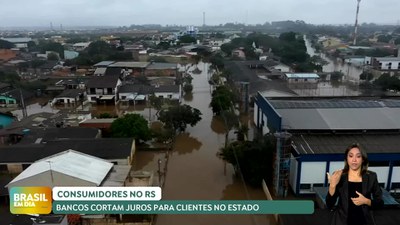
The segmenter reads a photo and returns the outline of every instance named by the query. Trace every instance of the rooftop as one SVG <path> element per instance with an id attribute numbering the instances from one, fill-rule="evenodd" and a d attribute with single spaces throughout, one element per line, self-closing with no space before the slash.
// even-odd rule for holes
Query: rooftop
<path id="1" fill-rule="evenodd" d="M 381 61 L 400 61 L 400 57 L 376 57 L 376 60 Z"/>
<path id="2" fill-rule="evenodd" d="M 160 70 L 169 69 L 173 69 L 173 70 L 177 69 L 177 64 L 175 63 L 164 63 L 158 62 L 154 62 L 147 66 L 147 69 L 153 69 Z"/>
<path id="3" fill-rule="evenodd" d="M 69 149 L 73 149 L 78 152 L 109 160 L 122 159 L 126 159 L 131 156 L 134 143 L 134 139 L 130 138 L 99 138 L 97 139 L 60 139 L 38 144 L 20 144 L 2 147 L 0 154 L 0 164 L 15 163 L 25 163 L 27 164 L 32 163 L 42 158 L 56 154 Z"/>
<path id="4" fill-rule="evenodd" d="M 115 88 L 119 79 L 119 75 L 110 75 L 108 76 L 97 76 L 93 77 L 88 81 L 87 86 L 89 88 Z"/>
<path id="5" fill-rule="evenodd" d="M 96 157 L 71 150 L 68 150 L 42 159 L 34 163 L 22 172 L 7 185 L 28 178 L 47 171 L 52 171 L 67 175 L 73 177 L 88 181 L 94 183 L 99 186 L 105 177 L 113 166 L 113 164 L 102 159 Z"/>
<path id="6" fill-rule="evenodd" d="M 302 78 L 300 79 L 308 78 L 319 78 L 319 75 L 315 73 L 285 73 L 286 77 L 292 79 Z"/>
<path id="7" fill-rule="evenodd" d="M 145 68 L 151 63 L 147 62 L 118 62 L 114 63 L 108 66 L 110 67 L 114 67 L 129 68 Z"/>
<path id="8" fill-rule="evenodd" d="M 324 99 L 320 100 L 268 100 L 282 118 L 282 127 L 286 130 L 385 130 L 400 129 L 400 100 L 392 100 L 388 99 L 382 100 L 358 100 L 336 99 Z"/>
<path id="9" fill-rule="evenodd" d="M 114 63 L 116 61 L 102 61 L 98 63 L 94 65 L 92 66 L 94 67 L 106 67 Z"/>
<path id="10" fill-rule="evenodd" d="M 370 156 L 374 153 L 398 153 L 400 144 L 400 133 L 361 133 L 357 134 L 353 133 L 347 134 L 349 133 L 337 134 L 328 133 L 326 134 L 296 134 L 291 137 L 292 145 L 296 151 L 300 154 L 343 154 L 345 148 L 347 148 L 350 143 L 359 143 L 362 147 Z"/>

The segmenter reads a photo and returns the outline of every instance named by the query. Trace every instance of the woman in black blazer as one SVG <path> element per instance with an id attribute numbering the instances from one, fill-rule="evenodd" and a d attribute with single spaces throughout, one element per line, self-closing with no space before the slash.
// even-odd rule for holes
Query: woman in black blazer
<path id="1" fill-rule="evenodd" d="M 345 165 L 344 169 L 335 171 L 331 176 L 328 172 L 328 179 L 330 183 L 328 192 L 326 198 L 326 204 L 329 209 L 333 209 L 339 197 L 339 199 L 331 224 L 350 225 L 368 225 L 376 224 L 370 210 L 383 207 L 382 192 L 378 182 L 376 173 L 368 170 L 368 160 L 367 155 L 358 144 L 352 144 L 345 150 Z"/>

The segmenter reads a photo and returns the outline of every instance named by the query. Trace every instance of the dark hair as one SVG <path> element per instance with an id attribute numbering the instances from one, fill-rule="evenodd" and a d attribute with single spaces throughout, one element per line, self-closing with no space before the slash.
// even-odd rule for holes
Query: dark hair
<path id="1" fill-rule="evenodd" d="M 354 148 L 360 149 L 359 150 L 360 152 L 362 157 L 361 174 L 362 175 L 366 173 L 368 169 L 368 165 L 369 163 L 368 159 L 367 154 L 361 147 L 358 143 L 353 143 L 346 148 L 344 161 L 345 165 L 343 171 L 344 173 L 348 173 L 349 169 L 349 165 L 347 161 L 347 156 L 350 150 Z"/>

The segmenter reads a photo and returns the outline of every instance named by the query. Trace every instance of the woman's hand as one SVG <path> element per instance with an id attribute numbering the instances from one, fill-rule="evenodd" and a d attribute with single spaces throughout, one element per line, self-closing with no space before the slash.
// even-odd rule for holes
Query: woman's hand
<path id="1" fill-rule="evenodd" d="M 351 199 L 353 203 L 357 206 L 364 205 L 364 204 L 370 206 L 371 206 L 371 200 L 367 198 L 363 195 L 357 191 L 356 190 L 356 195 L 357 193 L 358 197 L 352 198 Z"/>
<path id="2" fill-rule="evenodd" d="M 329 188 L 329 193 L 332 197 L 335 193 L 336 191 L 336 186 L 339 182 L 342 174 L 342 170 L 337 170 L 332 173 L 332 175 L 331 176 L 328 172 L 327 174 L 328 182 L 330 183 Z"/>
<path id="3" fill-rule="evenodd" d="M 328 181 L 332 187 L 336 187 L 336 186 L 339 182 L 342 174 L 342 170 L 337 170 L 333 172 L 331 176 L 328 172 L 327 175 Z"/>

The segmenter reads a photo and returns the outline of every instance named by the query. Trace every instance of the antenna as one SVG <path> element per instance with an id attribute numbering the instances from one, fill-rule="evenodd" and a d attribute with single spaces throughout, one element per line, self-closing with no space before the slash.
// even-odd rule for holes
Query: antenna
<path id="1" fill-rule="evenodd" d="M 205 25 L 205 12 L 203 12 L 203 28 Z"/>
<path id="2" fill-rule="evenodd" d="M 354 31 L 353 43 L 354 47 L 356 45 L 358 29 L 358 19 L 359 9 L 360 1 L 362 0 L 357 0 L 357 4 L 356 17 Z"/>

